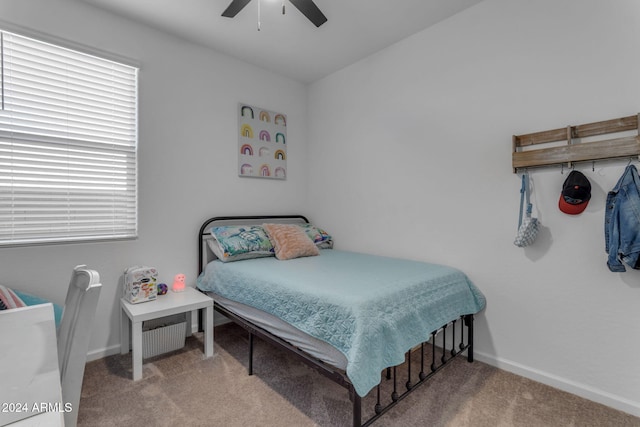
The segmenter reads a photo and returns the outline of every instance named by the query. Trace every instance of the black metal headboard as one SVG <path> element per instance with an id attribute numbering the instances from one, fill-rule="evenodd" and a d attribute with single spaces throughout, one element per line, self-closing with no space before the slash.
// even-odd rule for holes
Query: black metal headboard
<path id="1" fill-rule="evenodd" d="M 286 223 L 291 222 L 296 223 L 309 223 L 309 221 L 304 215 L 265 215 L 261 216 L 222 216 L 210 218 L 203 222 L 198 234 L 198 275 L 202 272 L 206 264 L 204 259 L 207 249 L 208 251 L 206 239 L 210 237 L 209 229 L 214 226 L 229 225 L 260 225 L 266 222 Z"/>

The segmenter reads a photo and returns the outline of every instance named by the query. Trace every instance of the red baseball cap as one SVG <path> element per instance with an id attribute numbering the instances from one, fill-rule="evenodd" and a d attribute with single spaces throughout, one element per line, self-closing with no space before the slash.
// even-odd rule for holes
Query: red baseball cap
<path id="1" fill-rule="evenodd" d="M 569 174 L 564 183 L 559 200 L 559 209 L 566 214 L 574 215 L 582 213 L 586 208 L 591 197 L 591 185 L 588 179 L 580 172 L 574 170 Z"/>

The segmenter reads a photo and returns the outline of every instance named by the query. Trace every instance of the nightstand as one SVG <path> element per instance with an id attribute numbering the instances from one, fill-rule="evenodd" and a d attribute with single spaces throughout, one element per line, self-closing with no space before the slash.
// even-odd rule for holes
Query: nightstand
<path id="1" fill-rule="evenodd" d="M 146 321 L 176 314 L 186 313 L 187 323 L 187 335 L 191 335 L 191 312 L 197 310 L 204 309 L 204 358 L 213 357 L 213 299 L 192 287 L 186 287 L 184 292 L 174 292 L 170 290 L 166 295 L 158 296 L 156 300 L 135 304 L 131 304 L 122 297 L 121 302 L 121 354 L 127 354 L 129 350 L 129 335 L 131 331 L 132 362 L 133 370 L 133 381 L 142 379 L 142 363 L 143 359 L 142 346 L 142 323 Z"/>

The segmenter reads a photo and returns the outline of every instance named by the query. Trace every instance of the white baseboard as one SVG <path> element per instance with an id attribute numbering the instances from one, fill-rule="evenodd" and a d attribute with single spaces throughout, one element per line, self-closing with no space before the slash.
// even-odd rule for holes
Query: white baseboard
<path id="1" fill-rule="evenodd" d="M 89 362 L 104 358 L 108 356 L 114 355 L 120 353 L 121 348 L 120 343 L 116 345 L 110 346 L 105 348 L 93 350 L 87 354 L 87 362 Z"/>
<path id="2" fill-rule="evenodd" d="M 474 358 L 477 360 L 498 368 L 547 385 L 604 405 L 630 414 L 636 416 L 640 417 L 640 402 L 635 402 L 630 400 L 595 388 L 584 384 L 572 381 L 507 360 L 488 355 L 474 350 Z"/>

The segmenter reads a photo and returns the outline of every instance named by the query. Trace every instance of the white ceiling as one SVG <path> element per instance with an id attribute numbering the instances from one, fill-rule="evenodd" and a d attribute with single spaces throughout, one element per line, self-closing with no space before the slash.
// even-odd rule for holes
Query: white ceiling
<path id="1" fill-rule="evenodd" d="M 483 0 L 313 0 L 329 20 L 318 29 L 290 3 L 286 1 L 286 15 L 281 14 L 282 0 L 253 0 L 233 19 L 220 16 L 232 0 L 80 0 L 208 47 L 272 71 L 306 83 L 310 83 L 344 67 L 478 3 Z M 261 31 L 257 30 L 259 1 L 261 5 Z"/>

